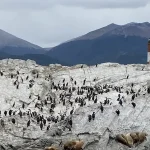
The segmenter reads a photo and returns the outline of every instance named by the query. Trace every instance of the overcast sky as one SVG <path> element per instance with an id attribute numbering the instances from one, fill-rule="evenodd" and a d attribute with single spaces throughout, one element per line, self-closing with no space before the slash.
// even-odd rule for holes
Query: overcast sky
<path id="1" fill-rule="evenodd" d="M 150 0 L 0 0 L 0 29 L 4 30 L 16 36 L 38 45 L 44 47 L 49 47 L 54 46 L 63 42 L 79 36 L 91 31 L 102 27 L 107 25 L 111 23 L 121 24 L 125 24 L 131 22 L 150 22 Z"/>

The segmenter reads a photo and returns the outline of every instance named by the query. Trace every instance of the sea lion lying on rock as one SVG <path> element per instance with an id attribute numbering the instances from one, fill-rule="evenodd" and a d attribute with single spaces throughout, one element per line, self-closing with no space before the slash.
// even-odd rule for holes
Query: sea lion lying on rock
<path id="1" fill-rule="evenodd" d="M 116 139 L 115 137 L 116 141 L 117 141 L 131 148 L 131 146 L 132 148 L 134 144 L 140 144 L 146 140 L 146 136 L 149 134 L 142 132 L 132 132 L 130 133 L 124 134 L 120 134 L 116 135 Z"/>
<path id="2" fill-rule="evenodd" d="M 139 132 L 135 133 L 137 134 L 139 139 L 139 143 L 141 143 L 145 141 L 146 140 L 147 140 L 146 136 L 148 136 L 148 134 L 144 132 Z"/>
<path id="3" fill-rule="evenodd" d="M 132 138 L 135 145 L 136 143 L 140 144 L 146 140 L 147 138 L 146 137 L 148 134 L 144 132 L 131 132 L 130 135 Z"/>
<path id="4" fill-rule="evenodd" d="M 130 147 L 127 140 L 125 135 L 121 134 L 120 134 L 116 135 L 116 136 L 115 140 L 121 143 Z"/>
<path id="5" fill-rule="evenodd" d="M 76 141 L 74 140 L 70 141 L 67 141 L 64 145 L 64 150 L 69 150 L 73 149 L 74 145 L 75 147 Z"/>
<path id="6" fill-rule="evenodd" d="M 43 150 L 59 150 L 54 147 L 45 147 L 45 149 Z"/>
<path id="7" fill-rule="evenodd" d="M 130 133 L 131 138 L 132 137 L 134 143 L 137 143 L 139 140 L 138 134 L 136 132 L 132 132 L 133 133 Z"/>
<path id="8" fill-rule="evenodd" d="M 131 137 L 130 133 L 126 134 L 125 136 L 129 147 L 133 147 L 134 142 L 133 141 L 132 137 Z"/>
<path id="9" fill-rule="evenodd" d="M 84 142 L 82 141 L 76 141 L 76 143 L 73 149 L 76 150 L 82 150 L 82 148 L 84 144 Z"/>
<path id="10" fill-rule="evenodd" d="M 85 142 L 81 141 L 71 140 L 73 141 L 69 141 L 64 144 L 64 150 L 82 150 L 82 145 L 83 147 L 84 143 Z"/>

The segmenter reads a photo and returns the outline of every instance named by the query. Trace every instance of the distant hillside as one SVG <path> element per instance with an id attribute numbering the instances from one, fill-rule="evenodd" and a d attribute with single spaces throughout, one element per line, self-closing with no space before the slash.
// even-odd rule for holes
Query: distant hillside
<path id="1" fill-rule="evenodd" d="M 47 48 L 42 48 L 46 51 L 48 51 L 52 49 L 54 47 L 51 47 Z"/>
<path id="2" fill-rule="evenodd" d="M 79 37 L 69 41 L 61 44 L 53 48 L 49 51 L 46 53 L 52 57 L 56 58 L 61 61 L 64 61 L 72 65 L 81 63 L 90 64 L 109 62 L 116 62 L 125 64 L 132 63 L 146 63 L 147 55 L 147 41 L 150 36 L 150 23 L 146 22 L 142 23 L 130 23 L 125 25 L 121 25 L 111 24 L 107 26 L 97 30 L 91 32 Z"/>
<path id="3" fill-rule="evenodd" d="M 31 48 L 39 49 L 42 48 L 36 45 L 26 41 L 15 36 L 2 30 L 0 30 L 0 48 L 7 47 L 24 47 L 28 48 L 26 47 Z"/>
<path id="4" fill-rule="evenodd" d="M 105 33 L 109 33 L 108 32 L 113 30 L 117 28 L 117 27 L 121 27 L 120 26 L 112 23 L 112 24 L 109 25 L 105 27 L 92 31 L 88 33 L 83 36 L 76 38 L 70 41 L 84 40 L 91 40 L 99 37 L 105 34 Z"/>
<path id="5" fill-rule="evenodd" d="M 2 48 L 1 47 L 0 51 L 3 52 L 13 55 L 17 55 L 32 54 L 44 54 L 45 52 L 45 50 L 41 49 L 42 48 L 38 49 L 27 47 L 15 47 L 7 46 Z"/>
<path id="6" fill-rule="evenodd" d="M 40 47 L 36 45 L 24 40 L 17 37 L 2 30 L 0 30 L 0 51 L 5 52 L 9 54 L 16 55 L 32 54 L 42 54 L 46 52 Z"/>
<path id="7" fill-rule="evenodd" d="M 4 52 L 0 52 L 0 60 L 4 59 L 9 58 L 15 59 L 28 60 L 28 59 L 36 61 L 37 64 L 46 66 L 50 64 L 60 64 L 67 65 L 69 64 L 60 61 L 56 59 L 52 58 L 49 56 L 47 56 L 43 54 L 32 54 L 18 55 L 11 55 Z"/>

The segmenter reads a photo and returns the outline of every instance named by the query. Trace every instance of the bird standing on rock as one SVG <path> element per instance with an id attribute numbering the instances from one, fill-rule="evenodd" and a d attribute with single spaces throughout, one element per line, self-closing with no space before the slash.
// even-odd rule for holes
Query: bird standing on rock
<path id="1" fill-rule="evenodd" d="M 93 112 L 92 117 L 93 121 L 95 118 L 95 112 Z"/>
<path id="2" fill-rule="evenodd" d="M 15 123 L 15 119 L 13 117 L 12 122 L 14 125 Z"/>
<path id="3" fill-rule="evenodd" d="M 41 131 L 43 128 L 43 124 L 41 122 L 40 125 Z"/>
<path id="4" fill-rule="evenodd" d="M 27 127 L 31 126 L 30 125 L 30 119 L 27 123 Z"/>
<path id="5" fill-rule="evenodd" d="M 88 115 L 88 121 L 90 122 L 92 118 L 92 116 L 90 115 Z"/>
<path id="6" fill-rule="evenodd" d="M 117 115 L 119 116 L 120 115 L 120 111 L 118 110 L 116 110 Z"/>
<path id="7" fill-rule="evenodd" d="M 134 108 L 136 107 L 136 104 L 133 102 L 131 103 Z"/>

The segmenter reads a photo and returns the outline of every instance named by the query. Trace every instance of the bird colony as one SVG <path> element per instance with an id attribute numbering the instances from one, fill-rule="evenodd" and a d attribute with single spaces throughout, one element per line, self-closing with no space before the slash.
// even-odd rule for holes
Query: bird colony
<path id="1" fill-rule="evenodd" d="M 137 150 L 146 150 L 150 149 L 149 134 L 150 136 L 150 94 L 150 67 L 147 65 L 135 64 L 137 65 L 123 65 L 112 63 L 96 64 L 95 66 L 79 65 L 69 67 L 56 64 L 52 64 L 48 66 L 41 66 L 30 60 L 25 61 L 21 60 L 4 59 L 0 61 L 0 150 L 73 150 L 126 150 L 130 148 Z"/>

